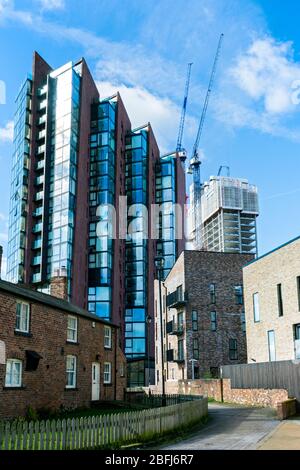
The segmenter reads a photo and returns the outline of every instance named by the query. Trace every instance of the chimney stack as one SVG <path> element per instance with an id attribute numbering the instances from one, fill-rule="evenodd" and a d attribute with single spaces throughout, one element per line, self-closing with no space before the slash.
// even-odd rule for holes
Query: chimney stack
<path id="1" fill-rule="evenodd" d="M 68 300 L 68 288 L 67 275 L 67 271 L 65 267 L 62 267 L 56 271 L 55 275 L 51 278 L 50 285 L 50 295 L 64 300 Z"/>

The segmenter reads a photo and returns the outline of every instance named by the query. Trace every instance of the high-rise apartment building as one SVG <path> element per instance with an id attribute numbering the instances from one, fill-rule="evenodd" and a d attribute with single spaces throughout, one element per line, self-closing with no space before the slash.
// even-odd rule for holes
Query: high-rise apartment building
<path id="1" fill-rule="evenodd" d="M 177 257 L 184 248 L 184 239 L 175 240 L 175 234 L 183 223 L 173 208 L 167 215 L 163 210 L 157 222 L 151 215 L 151 205 L 176 201 L 182 208 L 185 201 L 184 171 L 177 153 L 160 158 L 159 150 L 150 124 L 133 130 L 128 116 L 119 94 L 102 100 L 84 59 L 66 64 L 54 70 L 35 52 L 32 76 L 28 76 L 16 99 L 13 164 L 11 190 L 7 276 L 9 281 L 33 286 L 43 292 L 50 292 L 51 278 L 58 276 L 67 277 L 67 295 L 71 302 L 119 325 L 122 329 L 123 346 L 127 357 L 133 363 L 138 359 L 139 367 L 129 366 L 129 383 L 142 386 L 145 381 L 145 362 L 149 355 L 153 358 L 153 323 L 149 322 L 154 310 L 154 298 L 155 256 L 160 253 L 165 259 L 165 277 L 172 267 Z M 146 226 L 149 234 L 158 225 L 159 239 L 138 236 Z M 125 235 L 128 227 L 133 227 L 136 236 Z M 111 237 L 112 219 L 115 219 L 115 236 Z M 146 216 L 143 208 L 149 209 Z"/>
<path id="2" fill-rule="evenodd" d="M 200 248 L 207 251 L 252 254 L 257 255 L 257 232 L 256 219 L 259 214 L 257 187 L 248 183 L 246 179 L 219 176 L 215 177 L 211 177 L 209 181 L 204 183 L 201 188 L 201 202 L 199 206 L 200 213 L 198 219 L 200 226 L 200 236 L 201 244 Z M 189 217 L 192 246 L 195 240 L 195 219 L 194 214 L 195 208 L 193 194 L 193 188 L 192 186 L 190 195 L 191 199 Z"/>

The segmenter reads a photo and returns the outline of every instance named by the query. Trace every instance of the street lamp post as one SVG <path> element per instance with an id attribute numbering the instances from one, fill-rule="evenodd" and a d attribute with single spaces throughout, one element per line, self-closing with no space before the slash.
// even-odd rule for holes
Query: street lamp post
<path id="1" fill-rule="evenodd" d="M 195 378 L 195 363 L 198 362 L 196 359 L 190 359 L 190 361 L 192 364 L 192 380 L 196 379 Z"/>
<path id="2" fill-rule="evenodd" d="M 155 259 L 155 263 L 157 270 L 159 285 L 159 295 L 160 317 L 160 326 L 161 348 L 161 359 L 162 381 L 162 406 L 166 406 L 165 386 L 164 367 L 164 359 L 163 338 L 163 325 L 162 304 L 161 279 L 162 278 L 161 274 L 164 264 L 164 258 L 161 256 L 157 256 Z"/>
<path id="3" fill-rule="evenodd" d="M 150 330 L 151 322 L 152 320 L 150 315 L 148 314 L 146 318 L 147 326 L 147 353 L 148 371 L 148 383 L 149 395 L 150 393 L 150 354 Z"/>

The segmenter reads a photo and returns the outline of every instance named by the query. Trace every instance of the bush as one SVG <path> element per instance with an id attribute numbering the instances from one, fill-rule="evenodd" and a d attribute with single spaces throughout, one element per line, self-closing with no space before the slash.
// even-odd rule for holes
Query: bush
<path id="1" fill-rule="evenodd" d="M 33 407 L 29 406 L 27 409 L 26 414 L 26 420 L 31 421 L 37 421 L 39 417 L 38 414 L 37 409 L 36 411 Z"/>

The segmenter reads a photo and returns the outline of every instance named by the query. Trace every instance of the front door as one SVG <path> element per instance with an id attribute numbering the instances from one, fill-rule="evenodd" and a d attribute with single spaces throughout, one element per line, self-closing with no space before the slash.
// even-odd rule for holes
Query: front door
<path id="1" fill-rule="evenodd" d="M 92 366 L 92 401 L 96 401 L 100 399 L 100 364 L 98 363 L 93 363 Z"/>

